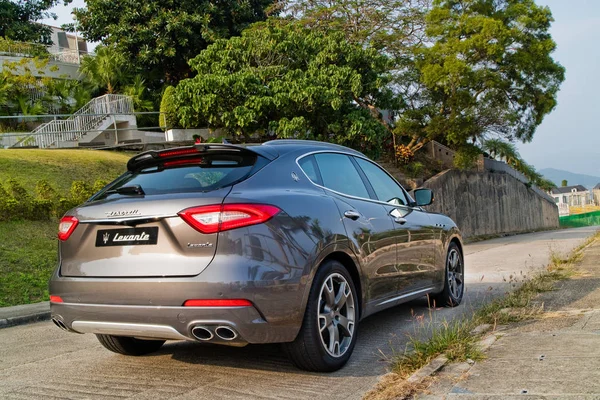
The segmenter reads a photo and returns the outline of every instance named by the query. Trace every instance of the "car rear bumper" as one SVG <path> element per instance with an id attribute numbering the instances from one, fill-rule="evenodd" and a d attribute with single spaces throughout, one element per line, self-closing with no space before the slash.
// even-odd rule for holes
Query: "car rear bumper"
<path id="1" fill-rule="evenodd" d="M 292 325 L 271 324 L 267 322 L 255 307 L 171 307 L 92 304 L 51 303 L 52 318 L 57 326 L 74 333 L 86 333 L 105 334 L 152 339 L 205 341 L 211 343 L 243 346 L 248 343 L 268 343 L 293 341 L 298 330 Z M 196 327 L 207 329 L 211 333 L 200 338 L 191 332 Z M 234 332 L 228 335 L 219 335 L 223 333 Z"/>
<path id="2" fill-rule="evenodd" d="M 212 332 L 214 337 L 211 342 L 228 344 L 289 342 L 295 340 L 302 323 L 310 281 L 306 269 L 274 266 L 262 266 L 254 261 L 234 256 L 224 257 L 216 256 L 210 266 L 200 275 L 188 277 L 144 277 L 121 278 L 89 277 L 66 277 L 60 275 L 60 268 L 55 271 L 50 281 L 50 294 L 62 298 L 62 303 L 51 302 L 51 312 L 58 326 L 63 324 L 65 329 L 82 333 L 97 333 L 150 338 L 198 340 L 191 334 L 194 326 L 207 326 Z M 253 306 L 237 307 L 194 307 L 182 306 L 186 301 L 194 299 L 247 299 Z M 213 330 L 219 326 L 231 327 L 237 334 L 235 340 L 221 341 Z"/>

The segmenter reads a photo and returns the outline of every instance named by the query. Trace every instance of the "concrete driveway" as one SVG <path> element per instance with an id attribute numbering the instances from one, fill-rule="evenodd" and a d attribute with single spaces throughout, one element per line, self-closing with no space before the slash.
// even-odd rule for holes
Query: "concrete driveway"
<path id="1" fill-rule="evenodd" d="M 436 320 L 451 319 L 468 312 L 492 296 L 503 294 L 511 275 L 519 277 L 547 265 L 551 251 L 566 254 L 595 232 L 593 227 L 521 235 L 481 242 L 466 246 L 467 288 L 465 302 L 458 308 L 429 311 L 425 299 L 412 302 L 367 318 L 361 322 L 359 340 L 349 364 L 342 370 L 331 374 L 316 374 L 299 371 L 290 364 L 276 345 L 235 348 L 175 342 L 167 343 L 156 355 L 134 358 L 113 354 L 101 347 L 93 335 L 78 335 L 66 333 L 45 322 L 0 330 L 0 399 L 69 398 L 103 399 L 118 398 L 147 399 L 166 398 L 189 399 L 207 398 L 212 399 L 262 398 L 281 399 L 358 399 L 375 384 L 379 376 L 386 372 L 392 349 L 402 352 L 408 335 L 422 334 L 422 318 Z"/>

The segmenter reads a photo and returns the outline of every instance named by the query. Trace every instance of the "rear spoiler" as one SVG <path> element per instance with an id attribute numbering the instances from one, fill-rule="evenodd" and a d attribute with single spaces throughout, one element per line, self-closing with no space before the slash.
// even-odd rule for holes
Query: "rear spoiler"
<path id="1" fill-rule="evenodd" d="M 138 170 L 146 165 L 154 165 L 158 160 L 170 158 L 175 158 L 191 156 L 211 152 L 233 152 L 241 154 L 250 153 L 258 155 L 271 161 L 275 159 L 279 156 L 278 152 L 270 146 L 250 145 L 239 145 L 215 143 L 203 143 L 190 146 L 172 148 L 158 151 L 152 150 L 141 153 L 133 157 L 128 161 L 127 166 L 128 171 Z"/>

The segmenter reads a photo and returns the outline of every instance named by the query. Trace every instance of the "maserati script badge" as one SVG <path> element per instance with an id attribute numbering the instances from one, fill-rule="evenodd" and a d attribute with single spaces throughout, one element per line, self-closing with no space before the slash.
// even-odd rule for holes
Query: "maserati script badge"
<path id="1" fill-rule="evenodd" d="M 125 210 L 113 211 L 105 212 L 106 216 L 109 217 L 117 217 L 130 216 L 141 215 L 138 209 L 135 210 Z"/>

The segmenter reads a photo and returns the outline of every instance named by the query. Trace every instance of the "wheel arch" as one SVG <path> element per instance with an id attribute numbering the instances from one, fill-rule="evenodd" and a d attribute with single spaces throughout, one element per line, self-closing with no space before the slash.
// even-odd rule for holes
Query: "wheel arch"
<path id="1" fill-rule="evenodd" d="M 336 261 L 340 263 L 346 268 L 354 282 L 355 287 L 358 293 L 357 292 L 359 303 L 359 320 L 363 313 L 364 300 L 363 297 L 362 279 L 358 268 L 352 257 L 351 257 L 346 253 L 342 251 L 335 251 L 326 256 L 319 265 L 318 268 L 326 262 L 330 260 Z"/>

